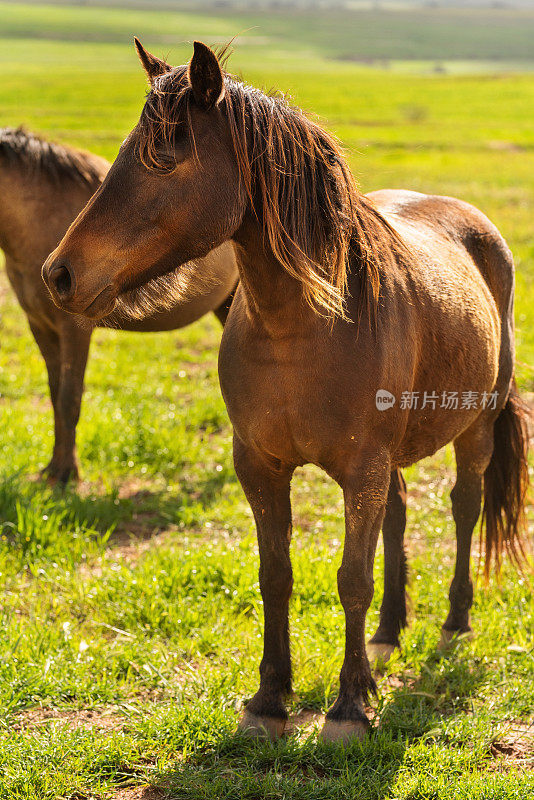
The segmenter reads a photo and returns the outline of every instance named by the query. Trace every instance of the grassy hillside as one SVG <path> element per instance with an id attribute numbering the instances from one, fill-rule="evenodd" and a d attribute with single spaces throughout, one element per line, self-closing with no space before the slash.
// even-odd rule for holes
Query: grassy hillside
<path id="1" fill-rule="evenodd" d="M 271 9 L 267 12 L 239 10 L 230 5 L 221 9 L 214 4 L 207 15 L 196 3 L 179 3 L 186 9 L 177 13 L 168 9 L 171 5 L 157 2 L 135 10 L 125 9 L 121 3 L 103 4 L 98 7 L 36 4 L 2 3 L 1 28 L 5 35 L 62 40 L 123 42 L 129 38 L 132 28 L 164 45 L 208 33 L 227 39 L 238 35 L 256 46 L 267 45 L 275 49 L 293 50 L 307 47 L 327 57 L 351 60 L 397 60 L 408 59 L 438 61 L 451 59 L 532 63 L 534 56 L 531 45 L 534 32 L 534 7 L 517 9 L 458 7 L 412 7 L 408 4 L 376 10 L 357 7 L 353 10 L 305 8 Z"/>
<path id="2" fill-rule="evenodd" d="M 406 472 L 410 491 L 409 529 L 411 625 L 380 686 L 381 697 L 374 705 L 376 732 L 369 741 L 346 752 L 316 744 L 315 730 L 335 693 L 342 652 L 343 619 L 335 579 L 343 533 L 341 492 L 315 469 L 300 470 L 295 485 L 295 591 L 291 609 L 296 694 L 290 704 L 298 732 L 275 746 L 246 744 L 232 736 L 241 702 L 254 691 L 261 647 L 262 612 L 257 581 L 257 555 L 251 515 L 233 472 L 229 424 L 218 387 L 216 365 L 220 327 L 208 318 L 179 333 L 145 335 L 99 331 L 94 337 L 79 435 L 84 483 L 62 495 L 27 479 L 46 463 L 53 440 L 45 369 L 22 314 L 0 272 L 0 572 L 3 583 L 0 635 L 0 791 L 1 798 L 103 800 L 282 798 L 401 800 L 506 800 L 534 796 L 534 659 L 531 637 L 534 615 L 531 583 L 507 567 L 499 584 L 478 582 L 473 617 L 475 638 L 443 654 L 436 650 L 452 572 L 453 530 L 448 494 L 453 482 L 453 457 L 449 450 Z M 397 186 L 460 196 L 477 204 L 499 225 L 512 247 L 518 267 L 517 315 L 518 371 L 523 392 L 534 392 L 534 137 L 531 118 L 534 96 L 534 74 L 472 73 L 462 64 L 457 74 L 429 74 L 426 63 L 378 70 L 338 59 L 354 44 L 363 55 L 384 33 L 371 19 L 367 28 L 339 16 L 329 29 L 318 17 L 268 15 L 244 35 L 229 66 L 255 84 L 283 89 L 342 138 L 363 189 Z M 249 25 L 249 17 L 0 4 L 0 125 L 22 123 L 44 134 L 112 157 L 139 114 L 146 85 L 130 42 L 134 32 L 175 63 L 188 59 L 191 47 L 177 42 L 195 37 L 222 42 Z M 444 60 L 468 36 L 468 16 L 456 12 L 455 29 L 443 33 Z M 501 58 L 520 58 L 529 23 L 526 16 L 513 40 L 502 34 Z M 376 566 L 376 593 L 368 622 L 369 634 L 376 627 L 383 572 L 381 549 Z M 412 57 L 432 61 L 425 32 Z"/>

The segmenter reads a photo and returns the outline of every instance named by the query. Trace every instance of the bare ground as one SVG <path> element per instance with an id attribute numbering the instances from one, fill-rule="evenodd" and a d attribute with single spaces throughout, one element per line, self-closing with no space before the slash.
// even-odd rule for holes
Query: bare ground
<path id="1" fill-rule="evenodd" d="M 500 772 L 519 767 L 526 770 L 534 770 L 534 723 L 529 725 L 521 722 L 514 722 L 507 733 L 500 738 L 493 741 L 490 747 L 490 752 L 495 760 L 490 767 L 494 770 Z"/>
<path id="2" fill-rule="evenodd" d="M 37 706 L 19 713 L 11 726 L 14 731 L 25 731 L 51 724 L 55 724 L 81 729 L 97 728 L 104 731 L 120 730 L 124 725 L 126 718 L 118 713 L 118 707 L 82 709 L 67 711 L 49 707 Z"/>
<path id="3" fill-rule="evenodd" d="M 135 788 L 128 788 L 120 790 L 117 794 L 112 795 L 111 800 L 161 800 L 165 794 L 162 790 L 155 787 L 147 786 L 143 787 Z"/>

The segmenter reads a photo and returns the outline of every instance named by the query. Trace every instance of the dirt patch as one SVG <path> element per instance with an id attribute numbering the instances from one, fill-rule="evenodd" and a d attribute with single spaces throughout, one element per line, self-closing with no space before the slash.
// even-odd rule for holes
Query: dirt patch
<path id="1" fill-rule="evenodd" d="M 520 767 L 524 769 L 534 769 L 534 723 L 529 725 L 525 723 L 513 723 L 505 735 L 493 741 L 490 746 L 490 753 L 495 760 L 492 765 L 492 769 L 498 771 L 506 771 Z"/>
<path id="2" fill-rule="evenodd" d="M 13 297 L 13 292 L 12 290 L 6 274 L 4 271 L 5 265 L 4 259 L 2 254 L 0 254 L 0 269 L 2 270 L 0 273 L 0 305 L 4 302 L 9 293 Z"/>
<path id="3" fill-rule="evenodd" d="M 169 526 L 168 530 L 163 530 L 163 526 L 157 524 L 157 516 L 149 512 L 139 512 L 132 520 L 116 527 L 109 543 L 109 551 L 119 560 L 123 560 L 130 564 L 135 564 L 147 550 L 154 546 L 161 546 L 172 534 L 176 532 L 176 528 Z"/>
<path id="4" fill-rule="evenodd" d="M 52 414 L 52 408 L 50 399 L 46 395 L 36 394 L 29 397 L 27 396 L 23 399 L 31 404 L 31 407 L 43 415 L 48 413 Z M 14 398 L 10 396 L 1 395 L 0 400 L 0 404 L 9 406 L 21 398 Z M 13 360 L 8 364 L 18 367 L 20 362 Z"/>
<path id="5" fill-rule="evenodd" d="M 110 800 L 161 800 L 164 795 L 163 791 L 154 787 L 148 786 L 135 788 L 123 789 L 111 796 Z"/>
<path id="6" fill-rule="evenodd" d="M 122 499 L 130 499 L 140 502 L 150 497 L 154 491 L 154 481 L 149 478 L 144 479 L 136 476 L 134 477 L 130 477 L 123 480 L 118 490 L 118 496 Z"/>
<path id="7" fill-rule="evenodd" d="M 324 714 L 315 710 L 309 709 L 302 709 L 290 716 L 285 730 L 287 735 L 292 735 L 296 733 L 304 734 L 307 736 L 311 735 L 316 729 L 320 730 L 324 723 Z"/>
<path id="8" fill-rule="evenodd" d="M 488 142 L 488 147 L 490 150 L 506 152 L 524 152 L 526 148 L 518 143 L 509 141 L 495 140 Z"/>
<path id="9" fill-rule="evenodd" d="M 26 710 L 17 716 L 11 727 L 16 731 L 25 731 L 35 729 L 48 724 L 55 723 L 78 729 L 88 729 L 97 728 L 101 730 L 116 730 L 122 728 L 126 718 L 119 714 L 116 707 L 99 709 L 84 709 L 72 711 L 67 711 L 44 707 L 37 707 Z"/>
<path id="10" fill-rule="evenodd" d="M 325 721 L 325 716 L 322 712 L 312 709 L 302 709 L 290 716 L 285 729 L 285 735 L 293 735 L 298 734 L 307 737 L 313 734 L 321 731 Z M 388 677 L 387 684 L 387 688 L 404 688 L 407 684 L 391 675 L 391 681 Z M 377 710 L 367 705 L 365 710 L 369 720 L 373 722 L 377 719 Z M 415 682 L 411 679 L 411 683 Z"/>

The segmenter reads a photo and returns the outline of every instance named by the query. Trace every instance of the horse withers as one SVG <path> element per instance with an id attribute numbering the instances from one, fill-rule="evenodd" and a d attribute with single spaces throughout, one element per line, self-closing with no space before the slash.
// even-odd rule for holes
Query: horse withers
<path id="1" fill-rule="evenodd" d="M 234 244 L 241 280 L 224 330 L 219 359 L 220 382 L 234 430 L 235 467 L 256 519 L 265 625 L 259 690 L 247 706 L 240 726 L 251 735 L 281 735 L 287 715 L 283 697 L 291 688 L 288 606 L 292 588 L 290 482 L 296 466 L 314 462 L 339 483 L 344 493 L 346 535 L 337 584 L 346 619 L 346 642 L 338 699 L 328 711 L 322 735 L 326 740 L 347 741 L 364 735 L 370 725 L 364 709 L 367 695 L 376 688 L 366 651 L 365 618 L 373 593 L 373 564 L 377 539 L 382 522 L 385 541 L 385 587 L 379 627 L 371 642 L 373 651 L 392 652 L 405 621 L 405 485 L 400 471 L 453 441 L 458 468 L 452 500 L 457 540 L 457 556 L 443 638 L 468 631 L 473 592 L 470 574 L 470 543 L 484 497 L 486 567 L 506 549 L 517 559 L 522 552 L 522 522 L 528 478 L 525 416 L 514 385 L 513 261 L 502 235 L 480 211 L 459 200 L 404 191 L 358 192 L 336 140 L 286 101 L 243 84 L 222 70 L 215 52 L 198 42 L 190 64 L 173 68 L 136 45 L 152 87 L 137 125 L 127 138 L 100 189 L 43 267 L 43 276 L 60 307 L 97 318 L 113 309 L 123 294 L 228 240 Z"/>
<path id="2" fill-rule="evenodd" d="M 109 163 L 96 155 L 47 141 L 22 129 L 4 128 L 0 130 L 0 193 L 3 199 L 0 208 L 0 246 L 4 252 L 7 274 L 21 306 L 26 313 L 31 330 L 46 363 L 55 424 L 55 441 L 51 461 L 42 471 L 49 481 L 64 483 L 70 478 L 78 476 L 76 449 L 76 431 L 83 391 L 83 381 L 94 324 L 81 317 L 68 313 L 54 304 L 40 277 L 43 260 L 57 244 L 73 220 L 100 185 L 109 168 Z M 145 290 L 142 306 L 129 304 L 127 298 L 110 318 L 98 321 L 98 325 L 133 331 L 164 331 L 183 327 L 213 310 L 224 325 L 238 276 L 233 249 L 226 243 L 189 271 L 189 293 L 175 301 L 174 289 L 170 285 L 164 294 L 159 285 L 156 302 L 150 290 Z"/>

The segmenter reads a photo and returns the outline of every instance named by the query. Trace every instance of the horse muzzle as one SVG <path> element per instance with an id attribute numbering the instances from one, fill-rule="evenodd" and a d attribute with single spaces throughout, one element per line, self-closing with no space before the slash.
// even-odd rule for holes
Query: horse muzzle
<path id="1" fill-rule="evenodd" d="M 116 292 L 111 284 L 107 284 L 103 287 L 98 287 L 91 291 L 82 291 L 73 268 L 69 260 L 63 257 L 56 257 L 52 253 L 42 267 L 42 277 L 56 306 L 61 309 L 70 313 L 86 316 L 91 319 L 99 319 L 111 313 L 116 305 Z"/>

